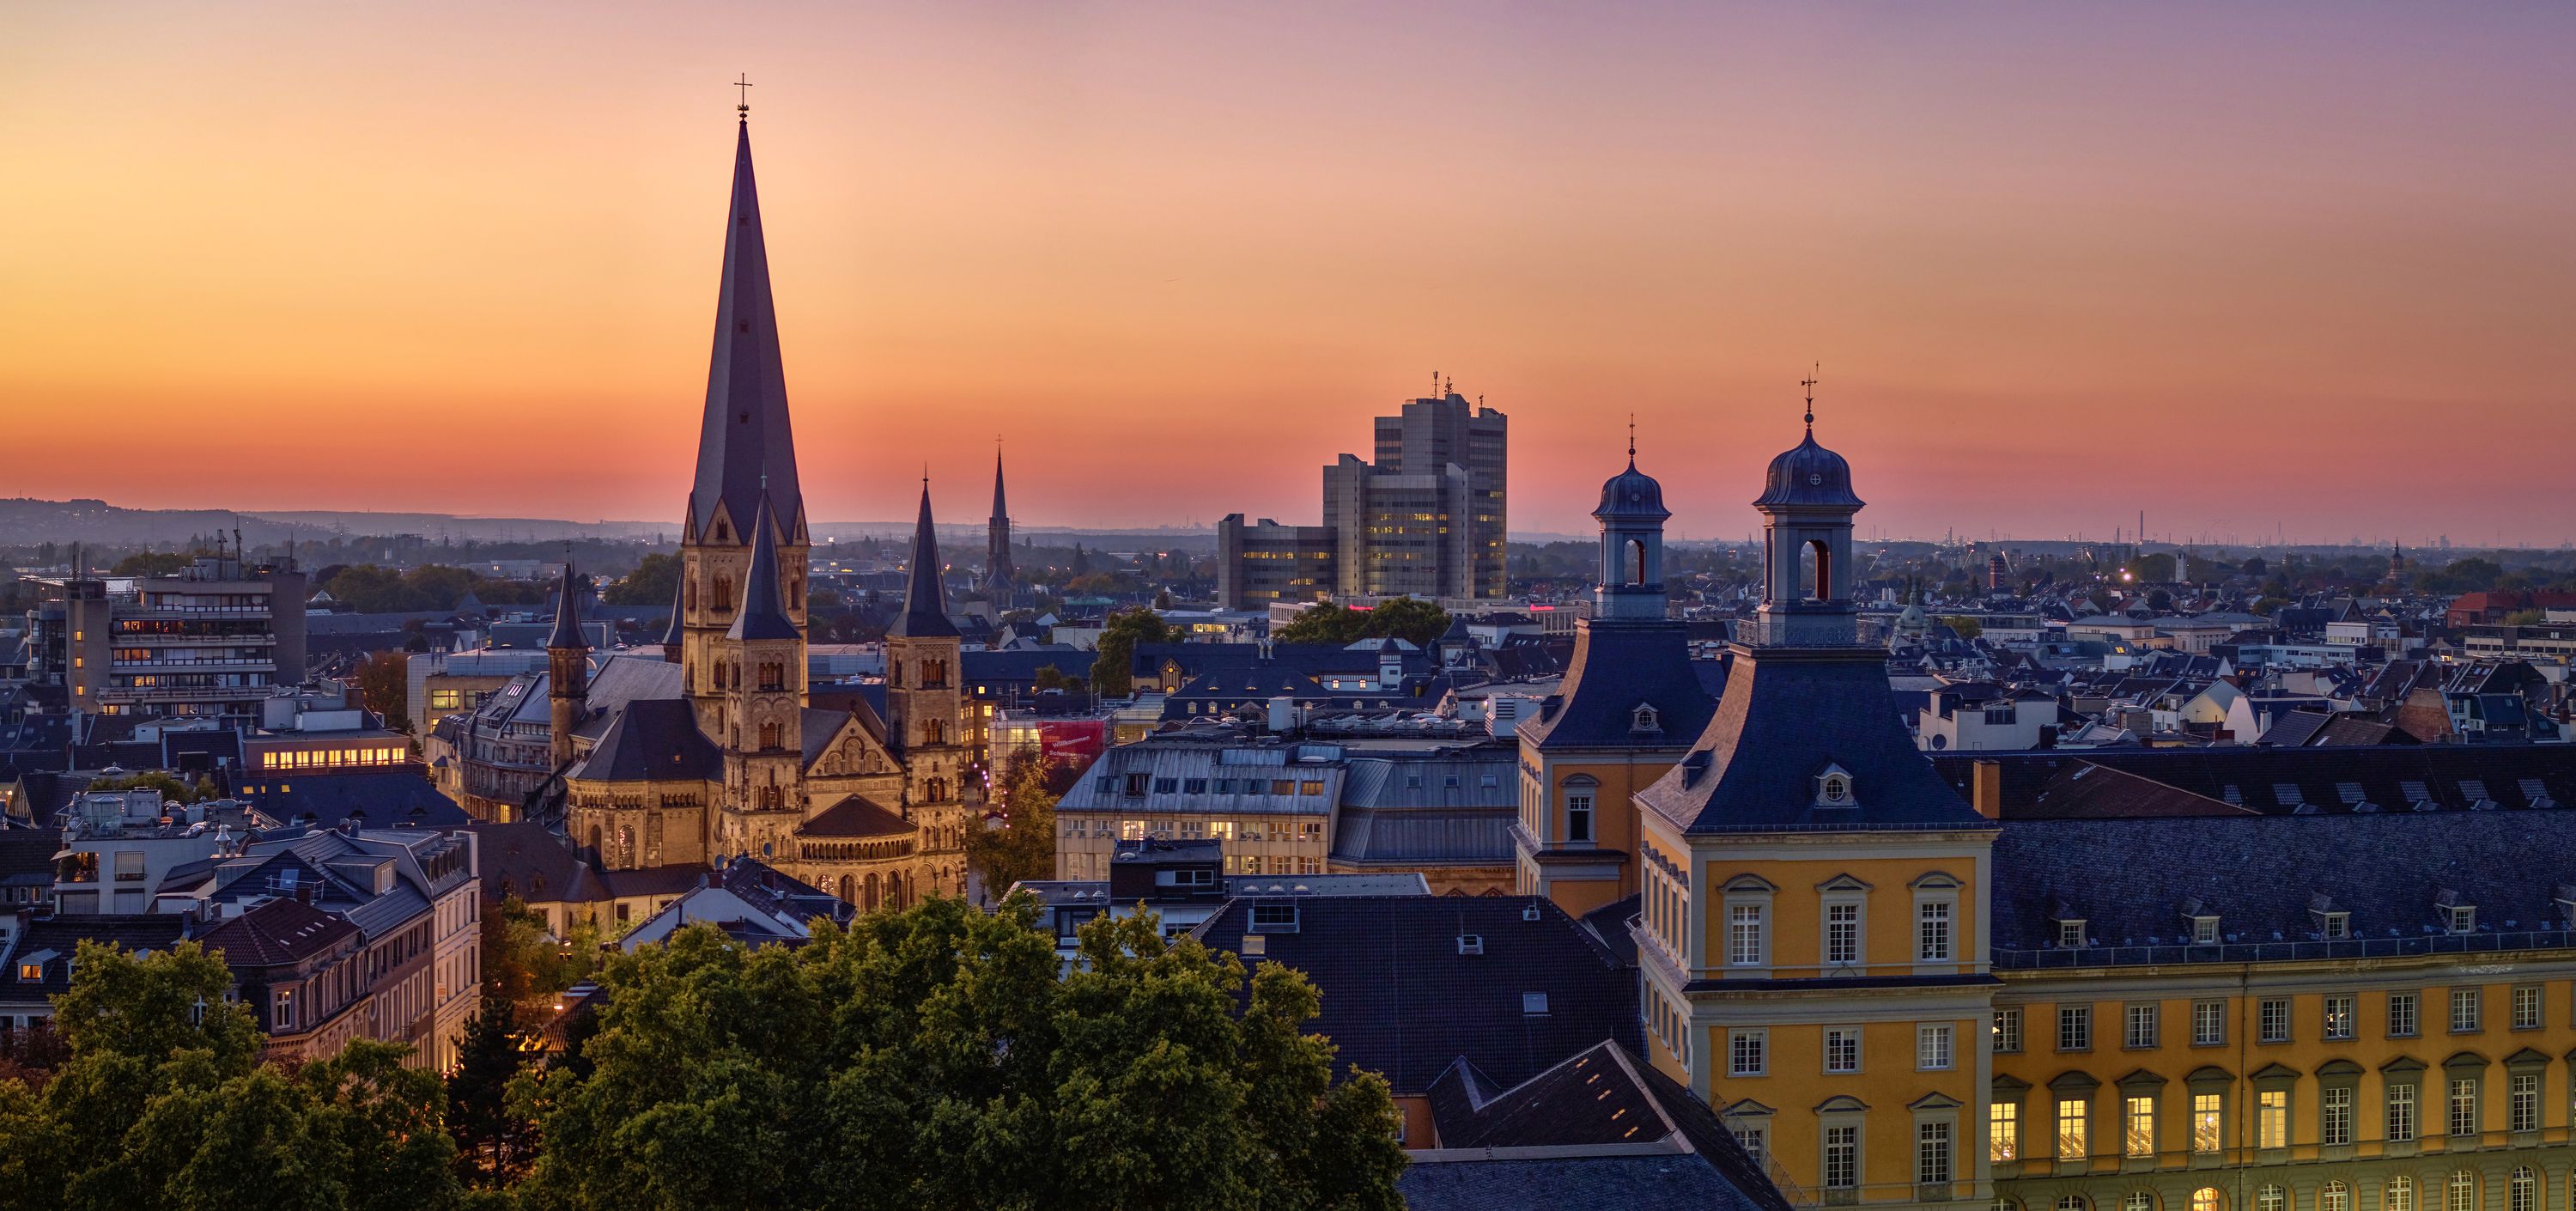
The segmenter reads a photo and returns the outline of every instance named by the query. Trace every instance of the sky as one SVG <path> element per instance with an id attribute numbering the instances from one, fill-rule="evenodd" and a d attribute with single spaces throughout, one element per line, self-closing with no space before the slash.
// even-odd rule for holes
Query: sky
<path id="1" fill-rule="evenodd" d="M 1681 537 L 1741 537 L 1764 462 L 1798 439 L 1799 382 L 1819 362 L 1818 437 L 1854 460 L 1864 536 L 2105 537 L 2146 509 L 2151 536 L 2547 543 L 2576 536 L 2576 71 L 2576 7 L 2560 4 L 1023 4 L 21 3 L 0 8 L 0 496 L 93 497 L 141 507 L 336 508 L 647 520 L 681 515 L 705 383 L 740 72 L 753 81 L 751 125 L 808 508 L 819 521 L 904 518 L 925 461 L 946 521 L 981 517 L 996 435 L 1010 444 L 1012 510 L 1023 525 L 1206 524 L 1229 512 L 1317 522 L 1321 467 L 1439 373 L 1512 418 L 1512 528 L 1579 533 L 1636 417 L 1641 467 L 1662 480 Z"/>

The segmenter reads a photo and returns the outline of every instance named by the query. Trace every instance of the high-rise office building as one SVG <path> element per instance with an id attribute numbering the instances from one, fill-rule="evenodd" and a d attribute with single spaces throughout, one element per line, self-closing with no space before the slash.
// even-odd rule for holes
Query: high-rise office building
<path id="1" fill-rule="evenodd" d="M 247 565 L 236 548 L 198 557 L 174 575 L 128 579 L 74 575 L 31 612 L 30 677 L 41 685 L 62 687 L 68 710 L 90 714 L 256 716 L 262 700 L 303 680 L 306 654 L 305 604 L 307 577 L 291 560 Z"/>
<path id="2" fill-rule="evenodd" d="M 1375 418 L 1373 462 L 1348 454 L 1323 469 L 1323 526 L 1246 525 L 1240 514 L 1219 523 L 1219 596 L 1231 608 L 1257 608 L 1279 600 L 1355 599 L 1400 596 L 1455 600 L 1496 599 L 1504 595 L 1507 516 L 1507 416 L 1445 389 L 1441 395 L 1405 401 L 1396 415 Z"/>

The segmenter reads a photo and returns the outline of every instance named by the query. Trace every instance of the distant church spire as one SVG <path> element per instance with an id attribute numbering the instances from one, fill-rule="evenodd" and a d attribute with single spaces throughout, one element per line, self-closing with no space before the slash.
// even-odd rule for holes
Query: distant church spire
<path id="1" fill-rule="evenodd" d="M 742 533 L 766 497 L 787 541 L 800 541 L 804 519 L 776 319 L 748 135 L 746 103 L 738 135 L 719 298 L 697 466 L 689 503 L 688 531 L 705 541 L 721 511 L 730 517 L 736 542 L 749 541 Z"/>
<path id="2" fill-rule="evenodd" d="M 1011 555 L 1011 521 L 1006 504 L 1001 440 L 997 436 L 993 507 L 988 526 L 984 597 L 996 610 L 1007 609 L 1015 593 L 1015 569 Z"/>
<path id="3" fill-rule="evenodd" d="M 886 632 L 890 637 L 923 638 L 957 635 L 954 625 L 948 618 L 928 484 L 925 476 L 911 556 L 904 610 Z"/>

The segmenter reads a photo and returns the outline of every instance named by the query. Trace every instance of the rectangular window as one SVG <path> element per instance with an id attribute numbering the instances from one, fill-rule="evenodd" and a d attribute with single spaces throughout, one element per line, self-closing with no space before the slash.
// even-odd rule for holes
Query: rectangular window
<path id="1" fill-rule="evenodd" d="M 1996 1053 L 2020 1053 L 2023 1049 L 2023 1010 L 2016 1006 L 1996 1008 L 1993 1018 L 1993 1046 Z"/>
<path id="2" fill-rule="evenodd" d="M 1731 1131 L 1738 1144 L 1757 1164 L 1762 1163 L 1767 1152 L 1767 1125 L 1759 1122 L 1742 1122 L 1731 1127 Z"/>
<path id="3" fill-rule="evenodd" d="M 2226 1003 L 2221 1000 L 2199 1000 L 2192 1004 L 2192 1042 L 2194 1046 L 2219 1046 L 2225 1043 Z"/>
<path id="4" fill-rule="evenodd" d="M 2448 1081 L 2448 1134 L 2455 1137 L 2476 1135 L 2478 1130 L 2478 1107 L 2479 1081 L 2474 1078 L 2459 1078 Z"/>
<path id="5" fill-rule="evenodd" d="M 2139 1158 L 2152 1157 L 2156 1151 L 2155 1130 L 2155 1099 L 2151 1096 L 2129 1096 L 2124 1099 L 2123 1122 L 2123 1154 L 2128 1157 Z"/>
<path id="6" fill-rule="evenodd" d="M 1858 1027 L 1838 1027 L 1825 1030 L 1825 1051 L 1824 1070 L 1828 1073 L 1852 1073 L 1860 1070 L 1861 1032 Z"/>
<path id="7" fill-rule="evenodd" d="M 2074 1005 L 2058 1007 L 2058 1051 L 2082 1051 L 2090 1049 L 2090 1005 Z"/>
<path id="8" fill-rule="evenodd" d="M 1728 963 L 1735 966 L 1763 966 L 1764 960 L 1763 906 L 1757 904 L 1739 904 L 1729 906 Z"/>
<path id="9" fill-rule="evenodd" d="M 1922 903 L 1919 909 L 1918 961 L 1927 962 L 1951 961 L 1952 956 L 1951 925 L 1951 904 L 1944 901 Z"/>
<path id="10" fill-rule="evenodd" d="M 2411 992 L 2397 992 L 2389 994 L 2387 1033 L 2391 1038 L 2415 1037 L 2420 1031 L 2418 994 Z"/>
<path id="11" fill-rule="evenodd" d="M 273 1002 L 272 1031 L 282 1032 L 292 1031 L 295 1027 L 295 1014 L 294 995 L 292 990 L 279 990 L 274 995 Z"/>
<path id="12" fill-rule="evenodd" d="M 2322 1088 L 2320 1095 L 2320 1143 L 2329 1146 L 2349 1145 L 2353 1142 L 2354 1114 L 2354 1089 L 2348 1086 Z"/>
<path id="13" fill-rule="evenodd" d="M 2450 1030 L 2454 1033 L 2473 1033 L 2480 1030 L 2481 1006 L 2480 988 L 2460 988 L 2451 990 Z"/>
<path id="14" fill-rule="evenodd" d="M 2327 995 L 2322 1000 L 2324 1037 L 2331 1040 L 2353 1039 L 2355 1030 L 2355 998 L 2350 994 Z"/>
<path id="15" fill-rule="evenodd" d="M 1928 1071 L 1948 1070 L 1952 1066 L 1953 1040 L 1953 1026 L 1946 1024 L 1923 1024 L 1918 1026 L 1918 1069 Z"/>
<path id="16" fill-rule="evenodd" d="M 1918 1149 L 1917 1182 L 1923 1184 L 1946 1184 L 1952 1180 L 1951 1123 L 1936 1121 L 1918 1124 Z"/>
<path id="17" fill-rule="evenodd" d="M 1851 965 L 1860 961 L 1860 905 L 1853 903 L 1834 903 L 1826 906 L 1826 961 L 1828 965 Z"/>
<path id="18" fill-rule="evenodd" d="M 2273 1149 L 2287 1147 L 2289 1100 L 2288 1090 L 2263 1090 L 2258 1093 L 2257 1143 L 2260 1148 Z"/>
<path id="19" fill-rule="evenodd" d="M 1584 842 L 1592 840 L 1592 828 L 1594 803 L 1593 796 L 1587 792 L 1573 792 L 1568 794 L 1566 812 L 1568 841 Z"/>
<path id="20" fill-rule="evenodd" d="M 2266 998 L 2258 1003 L 2258 1040 L 2263 1043 L 2284 1043 L 2290 1040 L 2290 1001 L 2284 998 Z"/>
<path id="21" fill-rule="evenodd" d="M 2516 986 L 2512 990 L 2512 1028 L 2516 1030 L 2538 1029 L 2542 1024 L 2542 989 L 2537 986 Z"/>
<path id="22" fill-rule="evenodd" d="M 2060 1098 L 2056 1104 L 2057 1140 L 2056 1156 L 2062 1160 L 2082 1159 L 2089 1155 L 2088 1102 L 2082 1098 Z"/>
<path id="23" fill-rule="evenodd" d="M 2509 1130 L 2517 1133 L 2538 1131 L 2540 1127 L 2541 1076 L 2536 1073 L 2518 1073 L 2509 1078 Z"/>
<path id="24" fill-rule="evenodd" d="M 1854 1125 L 1827 1126 L 1823 1133 L 1823 1184 L 1827 1189 L 1848 1190 L 1857 1185 L 1857 1141 L 1858 1127 Z"/>
<path id="25" fill-rule="evenodd" d="M 2417 1088 L 2410 1084 L 2390 1084 L 2385 1091 L 2386 1123 L 2385 1137 L 2390 1142 L 2409 1142 L 2416 1138 L 2418 1130 L 2417 1101 Z"/>
<path id="26" fill-rule="evenodd" d="M 1731 1076 L 1762 1076 L 1766 1070 L 1767 1032 L 1757 1029 L 1731 1030 L 1729 1037 Z"/>
<path id="27" fill-rule="evenodd" d="M 2158 1006 L 2151 1004 L 2133 1004 L 2125 1007 L 2125 1027 L 2124 1046 L 2133 1049 L 2151 1049 L 2158 1046 Z"/>
<path id="28" fill-rule="evenodd" d="M 1990 1103 L 1989 1112 L 1990 1124 L 1990 1160 L 1997 1162 L 2017 1161 L 2019 1154 L 2019 1103 L 1997 1101 Z"/>
<path id="29" fill-rule="evenodd" d="M 2192 1101 L 2192 1145 L 2194 1153 L 2213 1154 L 2221 1151 L 2223 1144 L 2222 1111 L 2224 1095 L 2219 1093 L 2194 1093 Z"/>

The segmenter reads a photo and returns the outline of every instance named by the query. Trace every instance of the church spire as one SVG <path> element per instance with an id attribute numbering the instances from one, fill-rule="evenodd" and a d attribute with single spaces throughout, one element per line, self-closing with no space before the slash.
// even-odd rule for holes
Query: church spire
<path id="1" fill-rule="evenodd" d="M 721 507 L 737 530 L 750 523 L 765 497 L 788 542 L 799 541 L 804 517 L 783 375 L 783 367 L 746 120 L 739 127 L 718 307 L 697 466 L 689 503 L 688 530 L 705 541 Z"/>
<path id="2" fill-rule="evenodd" d="M 993 504 L 991 515 L 991 522 L 1007 525 L 1009 516 L 1005 496 L 1003 459 L 1000 440 L 996 440 L 996 463 Z"/>
<path id="3" fill-rule="evenodd" d="M 904 609 L 887 631 L 891 637 L 922 638 L 953 636 L 958 634 L 948 617 L 928 484 L 925 476 L 911 555 Z"/>
<path id="4" fill-rule="evenodd" d="M 777 528 L 765 496 L 756 505 L 752 554 L 745 580 L 742 606 L 725 636 L 731 640 L 791 640 L 803 637 L 784 609 L 774 535 Z"/>
<path id="5" fill-rule="evenodd" d="M 549 650 L 566 649 L 580 651 L 589 647 L 582 628 L 579 595 L 573 562 L 568 554 L 565 562 L 556 614 L 551 632 L 545 646 Z"/>

